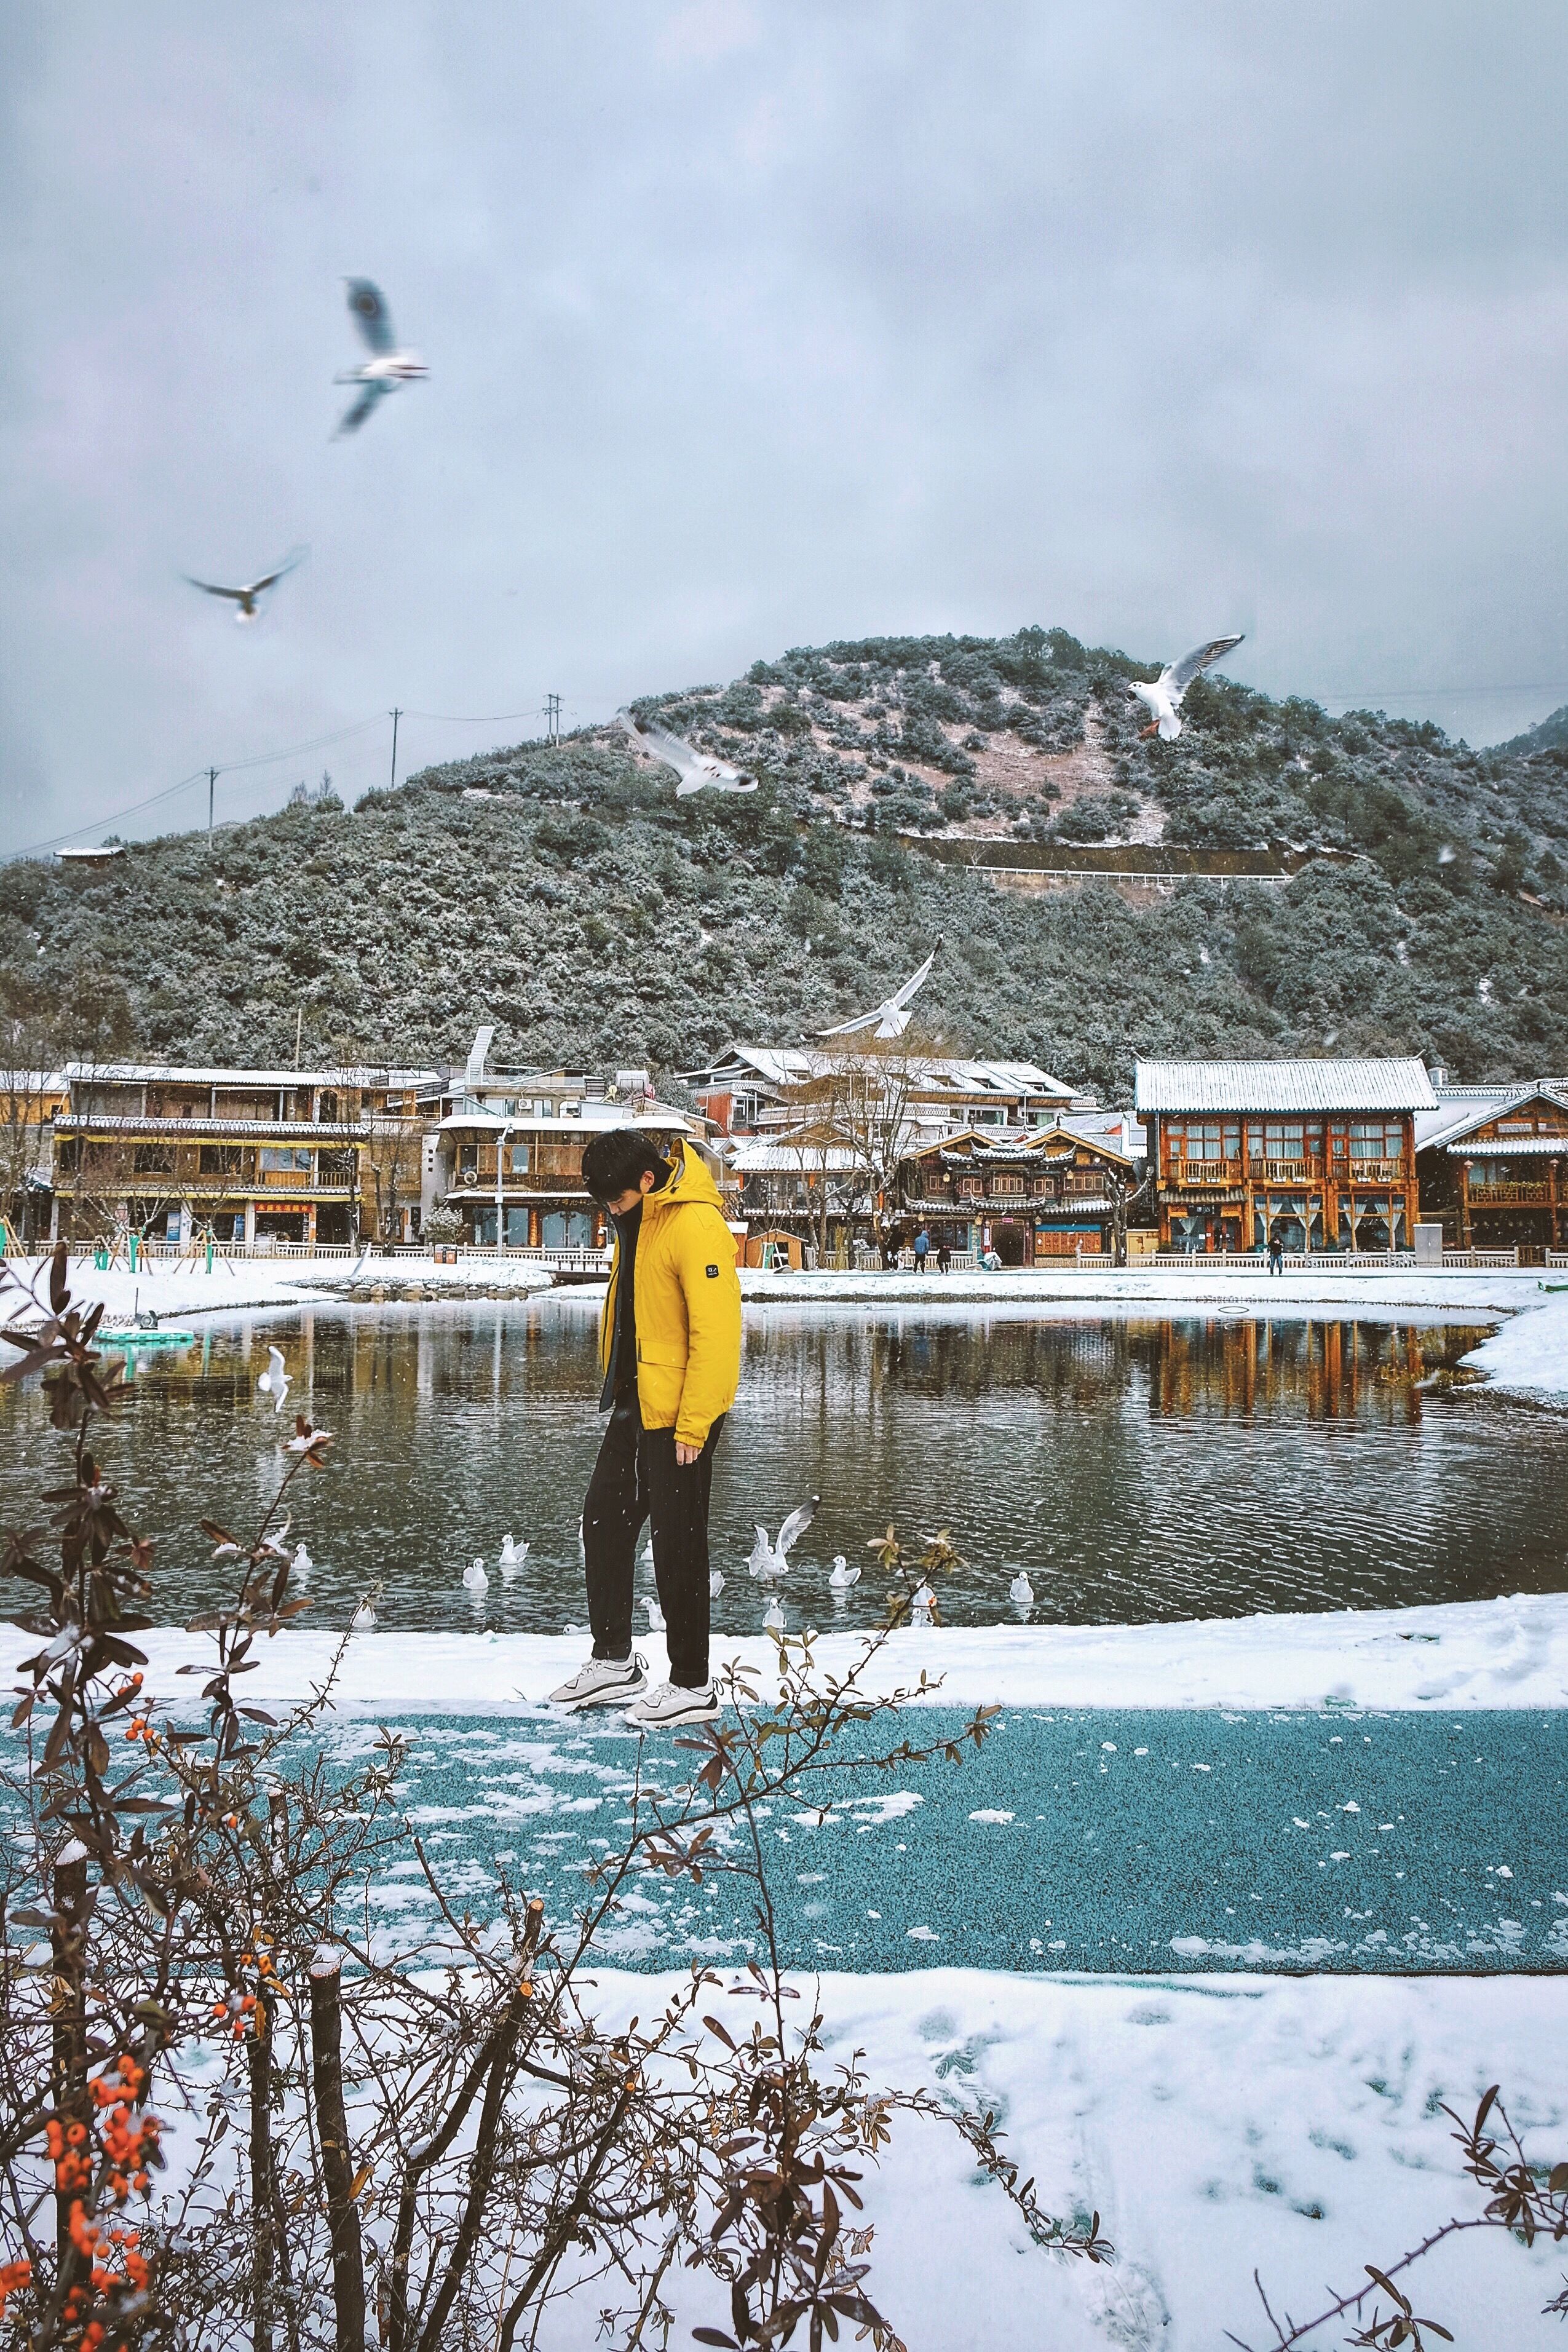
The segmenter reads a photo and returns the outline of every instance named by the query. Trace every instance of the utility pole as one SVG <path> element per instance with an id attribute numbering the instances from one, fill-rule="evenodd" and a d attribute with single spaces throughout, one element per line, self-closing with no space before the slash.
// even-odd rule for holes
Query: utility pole
<path id="1" fill-rule="evenodd" d="M 560 740 L 560 722 L 561 698 L 558 693 L 547 693 L 547 741 L 552 744 L 558 744 Z"/>
<path id="2" fill-rule="evenodd" d="M 208 772 L 209 782 L 209 811 L 208 830 L 210 838 L 214 828 L 214 805 L 216 783 L 216 778 L 218 772 L 216 767 L 210 767 Z"/>
<path id="3" fill-rule="evenodd" d="M 391 770 L 391 788 L 395 789 L 398 730 L 398 725 L 402 713 L 401 709 L 395 708 L 389 713 L 394 721 L 392 745 Z"/>

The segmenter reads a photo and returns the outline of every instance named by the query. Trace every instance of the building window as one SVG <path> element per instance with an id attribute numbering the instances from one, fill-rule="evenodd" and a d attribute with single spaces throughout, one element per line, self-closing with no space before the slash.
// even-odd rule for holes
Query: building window
<path id="1" fill-rule="evenodd" d="M 994 1181 L 994 1192 L 999 1197 L 1023 1196 L 1025 1190 L 1025 1181 L 1022 1176 L 1014 1174 L 1000 1174 Z"/>
<path id="2" fill-rule="evenodd" d="M 301 1173 L 309 1175 L 311 1166 L 311 1154 L 309 1149 L 283 1146 L 262 1146 L 258 1152 L 258 1163 L 261 1173 Z"/>
<path id="3" fill-rule="evenodd" d="M 199 1172 L 202 1176 L 220 1175 L 237 1175 L 242 1172 L 243 1160 L 242 1147 L 232 1144 L 204 1144 L 199 1147 L 198 1163 Z"/>
<path id="4" fill-rule="evenodd" d="M 505 1155 L 507 1174 L 517 1177 L 523 1177 L 529 1173 L 531 1163 L 531 1148 L 527 1142 L 513 1142 L 507 1147 Z"/>
<path id="5" fill-rule="evenodd" d="M 133 1153 L 133 1168 L 135 1173 L 172 1173 L 175 1165 L 173 1146 L 160 1142 L 136 1144 Z"/>
<path id="6" fill-rule="evenodd" d="M 1350 1156 L 1352 1160 L 1396 1160 L 1402 1157 L 1404 1147 L 1403 1127 L 1400 1122 L 1379 1120 L 1356 1120 L 1350 1124 Z"/>

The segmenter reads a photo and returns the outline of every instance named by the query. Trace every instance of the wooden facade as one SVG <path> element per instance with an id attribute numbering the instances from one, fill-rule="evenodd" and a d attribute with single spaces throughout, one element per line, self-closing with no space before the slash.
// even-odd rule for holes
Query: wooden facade
<path id="1" fill-rule="evenodd" d="M 52 1122 L 53 1236 L 85 1240 L 122 1229 L 148 1239 L 342 1245 L 374 1227 L 375 1168 L 386 1157 L 402 1118 L 393 1106 L 420 1075 L 344 1069 L 297 1072 L 121 1065 L 68 1069 L 66 1102 Z"/>
<path id="2" fill-rule="evenodd" d="M 1103 1140 L 1087 1139 L 1062 1126 L 1005 1139 L 973 1129 L 912 1151 L 899 1171 L 906 1241 L 923 1224 L 934 1247 L 994 1252 L 1005 1265 L 1047 1265 L 1055 1259 L 1110 1250 L 1116 1192 L 1132 1179 L 1132 1160 Z"/>
<path id="3" fill-rule="evenodd" d="M 1155 1181 L 1161 1247 L 1203 1253 L 1266 1252 L 1273 1240 L 1290 1254 L 1399 1251 L 1413 1248 L 1418 1198 L 1415 1140 L 1415 1112 L 1436 1106 L 1425 1071 L 1417 1061 L 1140 1065 L 1138 1108 L 1145 1122 Z"/>
<path id="4" fill-rule="evenodd" d="M 1423 1139 L 1418 1156 L 1422 1216 L 1442 1223 L 1445 1245 L 1458 1248 L 1519 1248 L 1523 1263 L 1540 1262 L 1546 1251 L 1568 1247 L 1568 1092 L 1541 1085 L 1524 1088 L 1479 1115 L 1463 1113 Z"/>
<path id="5" fill-rule="evenodd" d="M 655 1138 L 685 1139 L 706 1150 L 704 1122 L 643 1096 L 616 1100 L 602 1081 L 560 1073 L 496 1073 L 450 1086 L 431 1107 L 434 1118 L 426 1147 L 426 1213 L 435 1205 L 455 1210 L 463 1221 L 463 1240 L 478 1245 L 564 1249 L 602 1247 L 609 1237 L 608 1221 L 582 1181 L 582 1152 L 594 1135 L 614 1127 L 633 1126 Z"/>

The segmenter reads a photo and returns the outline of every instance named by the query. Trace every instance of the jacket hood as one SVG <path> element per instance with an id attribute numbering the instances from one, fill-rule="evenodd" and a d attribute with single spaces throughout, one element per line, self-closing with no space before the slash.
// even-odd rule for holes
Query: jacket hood
<path id="1" fill-rule="evenodd" d="M 645 1217 L 649 1210 L 660 1213 L 697 1202 L 723 1213 L 722 1198 L 701 1158 L 682 1139 L 672 1176 L 665 1186 L 647 1195 L 643 1205 Z"/>

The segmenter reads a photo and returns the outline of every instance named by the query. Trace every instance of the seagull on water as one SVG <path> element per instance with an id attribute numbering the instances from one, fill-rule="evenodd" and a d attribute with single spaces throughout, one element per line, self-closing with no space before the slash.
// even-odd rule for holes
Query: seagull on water
<path id="1" fill-rule="evenodd" d="M 649 1632 L 654 1633 L 663 1632 L 666 1627 L 666 1621 L 658 1601 L 651 1596 L 644 1596 L 643 1604 L 647 1613 Z"/>
<path id="2" fill-rule="evenodd" d="M 268 1346 L 268 1370 L 258 1377 L 257 1385 L 259 1392 L 272 1397 L 275 1412 L 280 1412 L 291 1382 L 281 1349 L 273 1345 Z"/>
<path id="3" fill-rule="evenodd" d="M 785 1615 L 778 1598 L 774 1595 L 771 1597 L 763 1620 L 763 1629 L 776 1633 L 784 1631 L 785 1624 Z"/>
<path id="4" fill-rule="evenodd" d="M 489 1580 L 482 1557 L 475 1557 L 463 1571 L 462 1580 L 466 1588 L 474 1591 L 483 1591 L 488 1589 Z"/>
<path id="5" fill-rule="evenodd" d="M 383 397 L 404 384 L 427 378 L 428 366 L 416 352 L 397 348 L 387 305 L 379 289 L 368 278 L 352 278 L 346 280 L 348 308 L 371 354 L 370 360 L 356 370 L 341 373 L 333 380 L 340 384 L 353 383 L 360 387 L 358 397 L 341 420 L 334 437 L 344 437 L 359 430 Z"/>
<path id="6" fill-rule="evenodd" d="M 1035 1600 L 1034 1591 L 1026 1573 L 1021 1570 L 1009 1583 L 1009 1594 L 1016 1606 L 1024 1611 L 1032 1609 Z"/>
<path id="7" fill-rule="evenodd" d="M 852 1568 L 847 1562 L 844 1555 L 835 1555 L 829 1580 L 830 1588 L 836 1591 L 846 1591 L 860 1579 L 861 1568 L 858 1562 Z"/>
<path id="8" fill-rule="evenodd" d="M 730 793 L 748 793 L 757 790 L 757 782 L 746 778 L 740 771 L 716 756 L 699 750 L 676 734 L 636 719 L 628 709 L 616 713 L 616 720 L 635 744 L 678 772 L 677 798 L 687 797 L 709 787 Z"/>
<path id="9" fill-rule="evenodd" d="M 710 1570 L 709 1583 L 710 1597 L 716 1599 L 721 1591 L 726 1581 L 722 1570 L 715 1567 Z"/>
<path id="10" fill-rule="evenodd" d="M 1194 678 L 1243 641 L 1242 634 L 1220 636 L 1191 651 L 1179 661 L 1166 666 L 1155 682 L 1131 681 L 1131 690 L 1152 712 L 1151 723 L 1141 730 L 1143 737 L 1157 733 L 1163 740 L 1173 740 L 1183 731 L 1179 707 Z"/>
<path id="11" fill-rule="evenodd" d="M 523 1566 L 531 1549 L 529 1542 L 525 1539 L 520 1546 L 515 1544 L 512 1536 L 509 1533 L 503 1537 L 498 1562 L 504 1580 L 510 1583 Z"/>
<path id="12" fill-rule="evenodd" d="M 352 1629 L 357 1631 L 374 1630 L 377 1622 L 376 1614 L 372 1601 L 368 1596 L 359 1604 L 351 1622 Z"/>
<path id="13" fill-rule="evenodd" d="M 291 1574 L 301 1580 L 308 1577 L 315 1565 L 305 1543 L 301 1540 L 297 1546 L 291 1562 Z"/>
<path id="14" fill-rule="evenodd" d="M 781 1526 L 776 1547 L 771 1540 L 766 1527 L 754 1522 L 755 1541 L 746 1564 L 752 1578 L 768 1581 L 782 1580 L 788 1571 L 787 1554 L 812 1521 L 821 1497 L 814 1495 L 808 1504 L 791 1512 Z"/>
<path id="15" fill-rule="evenodd" d="M 242 625 L 259 618 L 259 599 L 280 580 L 301 563 L 308 551 L 301 547 L 294 550 L 273 570 L 247 583 L 233 586 L 212 583 L 190 575 L 183 575 L 188 583 L 209 595 L 232 602 L 237 607 L 235 618 Z"/>

